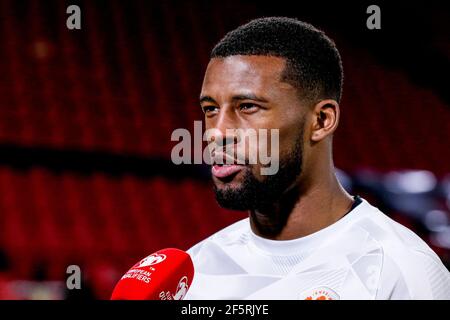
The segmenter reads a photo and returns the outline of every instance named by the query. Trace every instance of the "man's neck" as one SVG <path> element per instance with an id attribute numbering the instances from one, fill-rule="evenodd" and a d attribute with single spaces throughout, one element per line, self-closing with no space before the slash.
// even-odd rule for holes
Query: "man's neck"
<path id="1" fill-rule="evenodd" d="M 322 181 L 322 183 L 316 183 L 305 190 L 298 188 L 294 188 L 287 192 L 278 203 L 273 204 L 270 208 L 266 208 L 249 212 L 252 231 L 262 237 L 275 240 L 289 240 L 303 237 L 318 231 L 332 224 L 337 221 L 349 211 L 353 203 L 353 198 L 341 187 L 334 174 L 330 178 Z"/>

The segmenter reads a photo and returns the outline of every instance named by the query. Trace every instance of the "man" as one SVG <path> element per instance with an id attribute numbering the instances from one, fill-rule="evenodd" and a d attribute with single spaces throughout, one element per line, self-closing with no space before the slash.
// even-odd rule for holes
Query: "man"
<path id="1" fill-rule="evenodd" d="M 334 44 L 324 33 L 305 23 L 290 18 L 264 18 L 254 20 L 227 34 L 213 49 L 201 91 L 201 106 L 205 114 L 206 129 L 216 128 L 216 135 L 211 139 L 224 149 L 215 158 L 228 157 L 226 150 L 233 150 L 240 140 L 226 129 L 279 129 L 279 171 L 272 175 L 261 175 L 262 164 L 213 164 L 212 172 L 216 197 L 222 207 L 239 210 L 248 210 L 249 217 L 222 230 L 190 249 L 196 272 L 187 299 L 450 299 L 450 275 L 436 254 L 413 232 L 392 220 L 362 198 L 350 196 L 337 181 L 332 158 L 332 137 L 338 125 L 343 74 L 340 56 Z"/>

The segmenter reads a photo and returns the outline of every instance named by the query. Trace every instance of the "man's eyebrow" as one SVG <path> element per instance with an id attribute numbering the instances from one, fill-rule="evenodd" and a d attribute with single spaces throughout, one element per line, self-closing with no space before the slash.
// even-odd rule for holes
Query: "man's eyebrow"
<path id="1" fill-rule="evenodd" d="M 249 93 L 247 94 L 242 94 L 236 95 L 232 97 L 232 100 L 252 100 L 260 102 L 268 102 L 267 100 L 254 94 Z"/>
<path id="2" fill-rule="evenodd" d="M 268 102 L 267 100 L 254 94 L 249 93 L 247 94 L 242 94 L 234 95 L 232 98 L 233 101 L 246 100 L 252 100 L 260 102 Z M 217 104 L 217 102 L 210 96 L 201 96 L 200 99 L 200 103 L 207 102 L 209 102 Z"/>
<path id="3" fill-rule="evenodd" d="M 200 99 L 200 103 L 207 102 L 209 102 L 217 104 L 217 103 L 212 97 L 208 96 L 201 96 Z"/>

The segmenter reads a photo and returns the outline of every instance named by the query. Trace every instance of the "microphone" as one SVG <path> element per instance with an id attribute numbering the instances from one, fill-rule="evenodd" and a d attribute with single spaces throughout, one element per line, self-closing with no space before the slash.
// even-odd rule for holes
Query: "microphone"
<path id="1" fill-rule="evenodd" d="M 189 254 L 181 250 L 173 248 L 167 248 L 158 251 L 148 256 L 137 263 L 118 281 L 112 293 L 111 300 L 180 300 L 184 298 L 192 282 L 194 274 L 194 268 L 193 263 Z"/>

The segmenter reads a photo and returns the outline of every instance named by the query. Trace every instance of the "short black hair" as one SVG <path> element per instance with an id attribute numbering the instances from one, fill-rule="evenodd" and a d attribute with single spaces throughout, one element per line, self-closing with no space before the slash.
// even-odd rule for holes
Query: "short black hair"
<path id="1" fill-rule="evenodd" d="M 226 34 L 214 48 L 211 53 L 211 58 L 223 58 L 235 55 L 259 55 L 280 57 L 286 59 L 286 66 L 281 79 L 297 87 L 302 97 L 313 100 L 322 99 L 333 99 L 339 102 L 342 94 L 343 70 L 341 58 L 334 42 L 321 31 L 310 24 L 292 18 L 282 17 L 266 17 L 253 20 Z"/>

